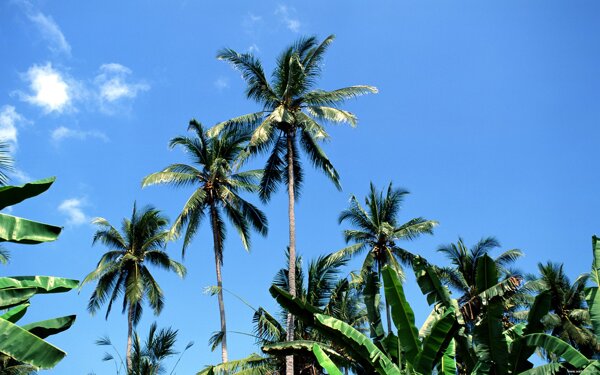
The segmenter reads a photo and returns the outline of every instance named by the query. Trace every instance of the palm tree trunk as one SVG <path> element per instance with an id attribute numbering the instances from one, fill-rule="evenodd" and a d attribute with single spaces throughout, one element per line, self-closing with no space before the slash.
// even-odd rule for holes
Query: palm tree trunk
<path id="1" fill-rule="evenodd" d="M 296 295 L 296 280 L 295 267 L 296 259 L 295 236 L 295 220 L 294 205 L 295 201 L 294 182 L 294 172 L 293 163 L 294 159 L 292 143 L 293 141 L 293 133 L 288 131 L 287 138 L 287 162 L 288 166 L 287 170 L 288 176 L 288 202 L 289 224 L 289 261 L 288 270 L 289 292 L 294 298 Z M 288 312 L 287 319 L 287 341 L 294 341 L 294 318 L 292 314 Z M 286 357 L 286 375 L 294 375 L 294 358 L 291 354 Z"/>
<path id="2" fill-rule="evenodd" d="M 217 212 L 216 207 L 214 202 L 212 202 L 210 207 L 214 246 L 214 251 L 216 272 L 218 291 L 218 299 L 220 318 L 222 337 L 221 343 L 222 363 L 226 363 L 228 360 L 228 354 L 227 347 L 225 310 L 222 287 L 221 259 L 222 249 L 222 240 L 218 229 Z"/>
<path id="3" fill-rule="evenodd" d="M 127 341 L 126 358 L 127 372 L 128 374 L 132 372 L 132 361 L 131 356 L 132 344 L 133 322 L 133 305 L 131 304 L 129 305 L 128 314 L 128 332 Z"/>

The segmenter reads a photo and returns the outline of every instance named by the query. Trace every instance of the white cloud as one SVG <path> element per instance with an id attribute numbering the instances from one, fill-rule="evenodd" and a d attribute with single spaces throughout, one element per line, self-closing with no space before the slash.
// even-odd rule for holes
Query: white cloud
<path id="1" fill-rule="evenodd" d="M 214 83 L 215 89 L 216 87 L 218 91 L 221 91 L 230 87 L 229 80 L 228 78 L 224 77 L 219 77 Z"/>
<path id="2" fill-rule="evenodd" d="M 253 43 L 253 44 L 249 46 L 247 50 L 248 50 L 249 53 L 256 53 L 260 52 L 260 50 L 257 44 Z"/>
<path id="3" fill-rule="evenodd" d="M 64 126 L 60 126 L 52 131 L 51 138 L 54 142 L 59 143 L 64 140 L 69 138 L 81 140 L 85 140 L 89 138 L 95 138 L 106 142 L 110 139 L 104 133 L 97 131 L 84 131 L 76 129 L 68 128 Z"/>
<path id="4" fill-rule="evenodd" d="M 280 16 L 282 21 L 291 32 L 297 33 L 300 31 L 301 23 L 298 19 L 292 16 L 295 12 L 295 8 L 292 8 L 285 5 L 279 5 L 274 13 L 276 16 Z"/>
<path id="5" fill-rule="evenodd" d="M 256 34 L 257 30 L 257 29 L 260 25 L 258 24 L 262 23 L 262 17 L 249 12 L 244 17 L 242 21 L 242 27 L 247 34 L 252 34 L 250 35 Z"/>
<path id="6" fill-rule="evenodd" d="M 59 205 L 58 210 L 62 213 L 67 216 L 67 225 L 78 226 L 89 222 L 89 218 L 84 212 L 82 208 L 85 204 L 83 199 L 77 198 L 71 198 L 65 200 Z"/>
<path id="7" fill-rule="evenodd" d="M 127 78 L 132 74 L 130 69 L 120 64 L 114 63 L 108 63 L 110 64 L 105 64 L 100 67 L 100 74 L 97 75 L 94 81 L 99 91 L 99 96 L 102 102 L 112 103 L 121 99 L 132 99 L 136 97 L 139 92 L 145 91 L 149 90 L 150 86 L 143 82 L 128 82 Z"/>
<path id="8" fill-rule="evenodd" d="M 74 93 L 73 85 L 68 83 L 68 80 L 58 71 L 54 69 L 50 63 L 42 66 L 35 65 L 30 68 L 25 75 L 25 79 L 29 82 L 29 86 L 31 91 L 31 95 L 21 94 L 22 99 L 32 104 L 42 107 L 46 113 L 55 112 L 61 113 L 66 109 L 70 107 Z"/>
<path id="9" fill-rule="evenodd" d="M 39 12 L 34 13 L 29 11 L 28 17 L 37 27 L 41 33 L 43 38 L 47 40 L 49 44 L 48 47 L 52 52 L 56 53 L 60 52 L 70 56 L 71 48 L 60 28 L 51 16 L 47 16 Z"/>
<path id="10" fill-rule="evenodd" d="M 18 140 L 17 142 L 18 131 L 16 125 L 19 121 L 20 122 L 24 121 L 23 117 L 17 112 L 13 106 L 5 105 L 0 110 L 0 141 L 8 143 L 10 148 L 14 152 L 17 146 Z"/>

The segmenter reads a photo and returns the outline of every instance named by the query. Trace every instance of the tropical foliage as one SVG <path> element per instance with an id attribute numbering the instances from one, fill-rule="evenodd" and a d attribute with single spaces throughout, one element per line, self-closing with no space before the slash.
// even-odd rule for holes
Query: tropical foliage
<path id="1" fill-rule="evenodd" d="M 66 330 L 71 327 L 75 320 L 75 315 L 65 316 L 22 325 L 16 325 L 26 313 L 33 297 L 38 294 L 59 293 L 66 292 L 78 286 L 78 280 L 46 276 L 14 276 L 10 277 L 0 277 L 0 311 L 4 311 L 0 316 L 0 374 L 27 374 L 38 369 L 48 369 L 54 367 L 67 353 L 44 340 L 48 337 Z M 1 213 L 0 214 L 0 241 L 25 244 L 36 244 L 56 240 L 63 228 Z M 45 192 L 54 183 L 54 177 L 18 186 L 0 186 L 0 209 L 16 204 Z"/>
<path id="2" fill-rule="evenodd" d="M 126 361 L 128 370 L 132 370 L 132 351 L 133 329 L 142 316 L 144 300 L 148 303 L 156 315 L 160 313 L 164 305 L 164 296 L 161 288 L 147 266 L 150 265 L 173 272 L 184 278 L 187 269 L 180 263 L 172 259 L 164 250 L 169 234 L 166 228 L 169 222 L 159 211 L 151 206 L 146 206 L 139 212 L 134 202 L 131 218 L 122 220 L 121 233 L 104 218 L 96 218 L 93 222 L 99 228 L 94 235 L 93 244 L 99 242 L 110 248 L 101 258 L 95 270 L 88 274 L 82 282 L 81 286 L 97 280 L 96 286 L 89 300 L 88 309 L 92 314 L 98 311 L 103 304 L 108 303 L 105 317 L 108 318 L 114 302 L 122 295 L 122 313 L 127 312 L 128 330 Z"/>

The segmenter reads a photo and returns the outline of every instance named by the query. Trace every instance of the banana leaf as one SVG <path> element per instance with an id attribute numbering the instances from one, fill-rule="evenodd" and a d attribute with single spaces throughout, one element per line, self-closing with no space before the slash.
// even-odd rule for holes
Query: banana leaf
<path id="1" fill-rule="evenodd" d="M 546 352 L 551 353 L 563 359 L 576 368 L 582 368 L 590 364 L 590 361 L 582 354 L 569 344 L 559 338 L 543 333 L 537 333 L 524 336 L 520 339 L 526 346 L 537 347 L 544 349 Z"/>
<path id="2" fill-rule="evenodd" d="M 218 364 L 220 365 L 208 366 L 196 374 L 199 375 L 216 375 L 233 374 L 240 375 L 245 374 L 262 375 L 273 374 L 273 369 L 270 365 L 270 360 L 255 353 L 254 353 L 245 358 L 237 360 L 232 360 L 226 363 Z"/>
<path id="3" fill-rule="evenodd" d="M 477 344 L 475 350 L 480 362 L 484 364 L 490 364 L 493 369 L 494 373 L 503 374 L 508 373 L 508 367 L 509 353 L 508 346 L 505 335 L 503 333 L 502 321 L 503 309 L 502 303 L 496 300 L 491 302 L 487 307 L 483 319 L 475 326 L 475 340 Z"/>
<path id="4" fill-rule="evenodd" d="M 315 343 L 312 350 L 320 365 L 326 370 L 329 375 L 342 375 L 342 373 L 323 350 L 321 349 L 319 345 Z"/>
<path id="5" fill-rule="evenodd" d="M 41 369 L 48 369 L 53 367 L 64 357 L 66 353 L 26 330 L 6 320 L 0 319 L 0 352 L 11 357 L 17 361 L 25 363 Z"/>
<path id="6" fill-rule="evenodd" d="M 422 292 L 426 297 L 429 305 L 439 303 L 448 308 L 452 307 L 451 298 L 447 287 L 442 284 L 435 270 L 432 266 L 428 265 L 426 260 L 418 256 L 413 261 L 413 269 L 419 286 Z"/>
<path id="7" fill-rule="evenodd" d="M 384 338 L 385 335 L 380 312 L 380 284 L 378 275 L 374 272 L 369 272 L 366 278 L 365 286 L 363 290 L 364 298 L 364 302 L 367 310 L 370 332 L 370 337 L 377 346 L 381 347 L 380 343 Z"/>
<path id="8" fill-rule="evenodd" d="M 422 349 L 414 362 L 414 369 L 422 374 L 430 374 L 436 363 L 439 362 L 458 328 L 458 324 L 455 317 L 455 311 L 449 308 L 433 326 L 429 335 L 423 341 Z"/>
<path id="9" fill-rule="evenodd" d="M 494 286 L 498 283 L 498 279 L 497 268 L 495 262 L 486 254 L 478 259 L 476 266 L 476 286 L 478 291 L 484 291 Z"/>
<path id="10" fill-rule="evenodd" d="M 599 360 L 595 360 L 583 369 L 579 375 L 595 375 L 600 374 L 600 362 Z"/>
<path id="11" fill-rule="evenodd" d="M 21 202 L 27 199 L 38 195 L 48 190 L 55 180 L 55 177 L 48 178 L 32 182 L 19 186 L 6 186 L 0 187 L 0 209 L 3 209 Z"/>
<path id="12" fill-rule="evenodd" d="M 13 276 L 9 277 L 0 277 L 0 289 L 13 288 L 36 288 L 36 293 L 40 294 L 51 293 L 60 293 L 68 291 L 78 287 L 79 283 L 78 280 L 49 276 Z"/>
<path id="13" fill-rule="evenodd" d="M 540 333 L 544 331 L 544 326 L 541 320 L 549 311 L 551 304 L 551 295 L 549 291 L 544 291 L 537 295 L 527 317 L 527 324 L 522 334 L 525 335 L 536 333 Z M 530 369 L 534 366 L 528 359 L 535 351 L 535 347 L 524 346 L 519 340 L 514 340 L 511 345 L 511 354 L 510 363 L 513 374 Z"/>
<path id="14" fill-rule="evenodd" d="M 402 349 L 404 351 L 407 362 L 414 366 L 414 361 L 419 353 L 421 348 L 418 331 L 415 325 L 414 313 L 407 301 L 405 297 L 402 285 L 396 273 L 390 267 L 384 267 L 382 271 L 382 275 L 384 282 L 384 289 L 386 297 L 386 301 L 390 304 L 392 311 L 392 318 L 398 331 L 398 335 Z"/>
<path id="15" fill-rule="evenodd" d="M 70 328 L 75 321 L 76 317 L 75 315 L 71 315 L 62 317 L 50 319 L 28 324 L 20 327 L 24 329 L 37 336 L 42 339 L 43 339 L 51 335 L 57 334 Z"/>
<path id="16" fill-rule="evenodd" d="M 5 214 L 0 213 L 0 242 L 6 242 L 4 241 L 23 244 L 36 244 L 53 241 L 57 239 L 62 229 L 62 227 L 55 226 Z"/>
<path id="17" fill-rule="evenodd" d="M 477 295 L 482 301 L 485 304 L 490 300 L 495 297 L 503 297 L 505 294 L 513 292 L 520 286 L 521 279 L 517 277 L 510 277 L 488 288 L 482 292 Z"/>
<path id="18" fill-rule="evenodd" d="M 338 319 L 322 314 L 315 314 L 315 322 L 318 330 L 325 333 L 330 337 L 336 337 L 335 342 L 344 348 L 349 353 L 358 354 L 357 361 L 367 368 L 372 368 L 381 375 L 401 375 L 400 371 L 396 365 L 368 338 L 350 325 Z"/>
<path id="19" fill-rule="evenodd" d="M 27 310 L 30 305 L 29 303 L 23 303 L 9 310 L 2 315 L 0 315 L 0 319 L 3 319 L 8 321 L 12 323 L 16 323 L 17 322 L 23 317 Z"/>
<path id="20" fill-rule="evenodd" d="M 7 289 L 0 289 L 0 309 L 9 309 L 17 306 L 22 304 L 26 302 L 33 296 L 37 293 L 36 288 L 31 287 L 29 288 Z"/>
<path id="21" fill-rule="evenodd" d="M 600 342 L 600 293 L 597 291 L 600 286 L 600 239 L 595 236 L 592 237 L 593 251 L 593 261 L 591 273 L 591 278 L 596 284 L 596 286 L 589 289 L 587 297 L 587 301 L 589 309 L 590 318 L 596 339 Z"/>
<path id="22" fill-rule="evenodd" d="M 348 359 L 336 351 L 325 344 L 309 340 L 297 340 L 289 342 L 282 342 L 264 345 L 261 349 L 264 353 L 274 355 L 284 356 L 298 354 L 313 354 L 313 345 L 319 345 L 320 349 L 325 352 L 331 357 L 340 361 L 348 361 Z"/>
<path id="23" fill-rule="evenodd" d="M 455 358 L 455 341 L 456 340 L 452 339 L 449 344 L 440 360 L 437 364 L 437 368 L 438 374 L 443 375 L 456 375 L 457 371 L 456 363 Z"/>

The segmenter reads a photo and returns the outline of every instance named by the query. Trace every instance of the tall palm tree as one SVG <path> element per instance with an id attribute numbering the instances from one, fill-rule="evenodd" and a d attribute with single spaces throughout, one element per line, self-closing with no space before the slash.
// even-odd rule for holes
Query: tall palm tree
<path id="1" fill-rule="evenodd" d="M 90 282 L 97 280 L 97 284 L 89 300 L 88 307 L 90 313 L 95 314 L 104 303 L 108 302 L 105 319 L 109 316 L 113 303 L 122 294 L 122 313 L 127 311 L 128 331 L 126 361 L 128 372 L 132 370 L 131 354 L 133 329 L 140 320 L 143 309 L 142 303 L 145 299 L 157 316 L 164 306 L 164 296 L 162 290 L 146 265 L 150 265 L 174 272 L 181 277 L 185 277 L 186 269 L 182 264 L 170 258 L 164 250 L 170 233 L 166 230 L 169 221 L 156 209 L 148 205 L 138 212 L 135 202 L 130 219 L 123 219 L 120 232 L 104 218 L 97 218 L 92 222 L 99 227 L 93 238 L 93 244 L 99 242 L 110 248 L 99 261 L 95 270 L 88 274 L 82 282 L 81 287 Z"/>
<path id="2" fill-rule="evenodd" d="M 432 234 L 437 222 L 418 217 L 401 224 L 398 219 L 398 215 L 405 196 L 410 192 L 405 190 L 393 188 L 392 183 L 389 184 L 387 190 L 378 192 L 371 182 L 369 193 L 365 199 L 365 208 L 361 205 L 356 197 L 352 195 L 350 201 L 350 207 L 342 212 L 339 217 L 339 223 L 348 222 L 355 228 L 343 230 L 345 241 L 352 244 L 338 252 L 356 255 L 368 249 L 361 271 L 361 277 L 364 281 L 370 272 L 376 272 L 381 280 L 381 269 L 387 264 L 402 276 L 403 272 L 401 263 L 410 265 L 415 255 L 397 245 L 398 240 L 413 240 L 424 234 Z M 389 333 L 392 329 L 389 304 L 386 302 L 387 327 Z"/>
<path id="3" fill-rule="evenodd" d="M 335 37 L 332 34 L 319 43 L 315 37 L 302 38 L 284 50 L 277 60 L 271 82 L 267 79 L 260 61 L 251 53 L 241 54 L 231 49 L 220 50 L 217 57 L 230 63 L 240 72 L 247 85 L 246 96 L 262 105 L 261 111 L 240 116 L 218 124 L 210 130 L 210 134 L 217 134 L 225 128 L 252 129 L 252 133 L 247 154 L 270 151 L 260 185 L 260 197 L 267 202 L 282 181 L 288 186 L 289 244 L 290 257 L 288 267 L 290 283 L 290 294 L 295 295 L 296 276 L 294 272 L 294 267 L 296 255 L 295 210 L 294 204 L 303 178 L 298 145 L 302 148 L 315 167 L 324 172 L 332 181 L 336 187 L 340 190 L 339 175 L 318 143 L 329 138 L 322 122 L 347 123 L 355 127 L 357 120 L 355 115 L 338 107 L 345 100 L 369 93 L 377 93 L 377 88 L 370 86 L 352 86 L 330 91 L 326 91 L 314 88 L 321 71 L 323 56 Z M 293 340 L 294 325 L 293 316 L 289 313 L 287 325 L 288 341 Z M 289 356 L 286 375 L 293 375 L 293 357 Z"/>
<path id="4" fill-rule="evenodd" d="M 590 276 L 586 273 L 581 275 L 572 283 L 564 271 L 562 264 L 547 262 L 546 264 L 538 263 L 539 275 L 527 275 L 527 280 L 525 288 L 535 293 L 548 290 L 551 296 L 551 302 L 550 313 L 541 320 L 551 333 L 574 346 L 581 352 L 589 358 L 600 351 L 600 345 L 591 329 L 590 315 L 585 301 L 586 295 L 586 284 Z"/>
<path id="5" fill-rule="evenodd" d="M 172 233 L 178 234 L 186 226 L 183 245 L 183 254 L 198 230 L 202 219 L 208 214 L 213 236 L 215 264 L 218 290 L 218 300 L 220 317 L 222 358 L 223 362 L 228 362 L 225 309 L 222 288 L 223 245 L 226 234 L 223 213 L 227 216 L 240 235 L 244 247 L 247 251 L 250 246 L 250 227 L 265 236 L 267 232 L 267 221 L 265 215 L 256 207 L 241 197 L 240 192 L 255 192 L 258 188 L 255 183 L 261 175 L 261 171 L 255 170 L 236 172 L 232 167 L 250 137 L 246 134 L 231 130 L 226 131 L 220 136 L 208 137 L 199 121 L 191 120 L 188 128 L 195 133 L 193 138 L 182 136 L 173 138 L 170 142 L 170 148 L 181 146 L 191 158 L 193 165 L 183 164 L 173 164 L 162 170 L 145 177 L 142 182 L 142 186 L 165 183 L 177 186 L 197 186 L 173 225 Z"/>

